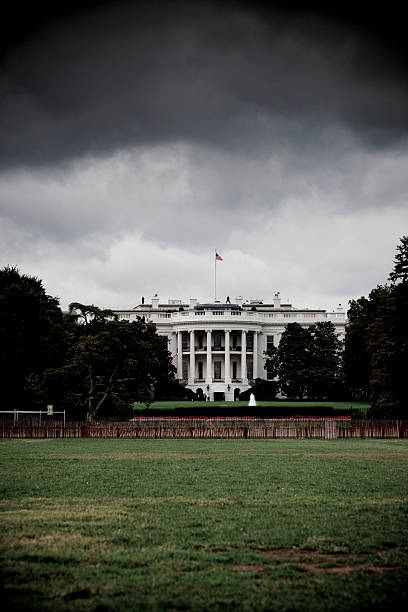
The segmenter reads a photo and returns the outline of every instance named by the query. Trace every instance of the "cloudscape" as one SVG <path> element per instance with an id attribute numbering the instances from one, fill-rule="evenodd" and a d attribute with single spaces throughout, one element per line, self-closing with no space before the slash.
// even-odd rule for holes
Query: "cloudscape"
<path id="1" fill-rule="evenodd" d="M 0 140 L 0 265 L 17 265 L 20 271 L 42 277 L 48 293 L 59 297 L 63 307 L 74 300 L 106 307 L 130 307 L 157 292 L 162 298 L 213 299 L 214 248 L 224 257 L 217 267 L 219 296 L 271 299 L 276 290 L 296 306 L 331 308 L 363 294 L 387 280 L 398 240 L 408 228 L 408 74 L 399 13 L 365 15 L 334 2 L 330 11 L 315 2 L 118 2 L 72 2 L 69 10 L 51 9 L 39 1 L 36 12 L 28 7 L 23 21 L 11 14 L 1 56 Z"/>

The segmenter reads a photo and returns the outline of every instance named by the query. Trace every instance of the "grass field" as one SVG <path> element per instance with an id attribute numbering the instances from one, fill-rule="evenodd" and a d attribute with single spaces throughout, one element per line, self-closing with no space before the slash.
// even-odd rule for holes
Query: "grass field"
<path id="1" fill-rule="evenodd" d="M 1 565 L 3 609 L 60 611 L 163 610 L 334 611 L 404 609 L 407 604 L 408 552 L 408 440 L 252 440 L 1 440 Z"/>
<path id="2" fill-rule="evenodd" d="M 353 409 L 358 409 L 365 411 L 370 408 L 370 404 L 361 402 L 336 402 L 324 401 L 320 402 L 316 401 L 289 401 L 278 400 L 274 401 L 261 401 L 257 402 L 257 407 L 271 407 L 271 412 L 276 412 L 277 410 L 284 411 L 285 407 L 315 407 L 317 406 L 332 407 L 338 412 L 346 413 Z M 203 407 L 230 407 L 232 408 L 248 406 L 248 401 L 227 402 L 181 401 L 163 401 L 159 402 L 153 402 L 149 407 L 150 409 L 165 410 L 173 410 L 176 408 Z M 146 405 L 142 403 L 134 403 L 134 409 L 136 412 L 146 409 Z"/>

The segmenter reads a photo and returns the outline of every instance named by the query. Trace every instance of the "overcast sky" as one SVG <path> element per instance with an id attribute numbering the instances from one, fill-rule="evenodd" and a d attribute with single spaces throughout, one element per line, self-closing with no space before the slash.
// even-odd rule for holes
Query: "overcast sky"
<path id="1" fill-rule="evenodd" d="M 64 309 L 72 300 L 107 307 L 131 307 L 157 292 L 162 299 L 194 297 L 206 302 L 214 299 L 214 248 L 225 260 L 217 264 L 218 296 L 271 299 L 277 290 L 295 306 L 330 309 L 365 294 L 388 278 L 399 238 L 408 232 L 408 73 L 402 33 L 403 17 L 396 12 L 363 15 L 332 2 L 328 13 L 319 2 L 260 3 L 256 2 L 116 2 L 71 2 L 70 12 L 51 11 L 39 1 L 22 22 L 17 13 L 2 27 L 7 30 L 0 63 L 0 265 L 17 265 L 21 272 L 41 277 L 48 293 L 59 297 Z"/>

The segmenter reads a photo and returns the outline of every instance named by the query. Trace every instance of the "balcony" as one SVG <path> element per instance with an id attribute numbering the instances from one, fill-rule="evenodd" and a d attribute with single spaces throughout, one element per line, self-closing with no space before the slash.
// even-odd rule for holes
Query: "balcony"
<path id="1" fill-rule="evenodd" d="M 194 381 L 196 383 L 200 383 L 204 384 L 205 383 L 205 379 L 203 378 L 195 378 Z"/>
<path id="2" fill-rule="evenodd" d="M 225 351 L 225 347 L 219 346 L 212 346 L 211 349 L 214 352 Z"/>
<path id="3" fill-rule="evenodd" d="M 232 381 L 232 383 L 240 383 L 242 382 L 242 378 L 233 378 Z"/>

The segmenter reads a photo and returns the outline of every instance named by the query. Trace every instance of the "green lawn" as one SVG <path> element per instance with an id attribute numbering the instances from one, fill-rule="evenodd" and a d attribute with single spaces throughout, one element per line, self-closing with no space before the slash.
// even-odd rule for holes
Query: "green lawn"
<path id="1" fill-rule="evenodd" d="M 156 611 L 163 610 L 333 611 L 403 609 L 407 606 L 408 560 L 408 440 L 48 440 L 0 440 L 2 518 L 1 545 L 2 605 L 7 610 L 83 611 L 132 610 Z"/>
<path id="2" fill-rule="evenodd" d="M 275 411 L 277 409 L 282 410 L 286 407 L 314 407 L 318 406 L 333 407 L 336 412 L 344 412 L 354 409 L 369 410 L 370 404 L 363 402 L 357 402 L 305 401 L 289 401 L 277 400 L 275 401 L 261 401 L 257 402 L 257 406 L 262 407 L 269 407 Z M 231 407 L 231 409 L 238 407 L 248 406 L 248 402 L 233 402 L 229 402 L 171 401 L 163 401 L 159 402 L 153 402 L 149 407 L 150 409 L 165 410 L 174 410 L 175 408 L 203 407 Z M 142 403 L 134 403 L 134 410 L 138 411 L 146 409 L 146 405 Z"/>

